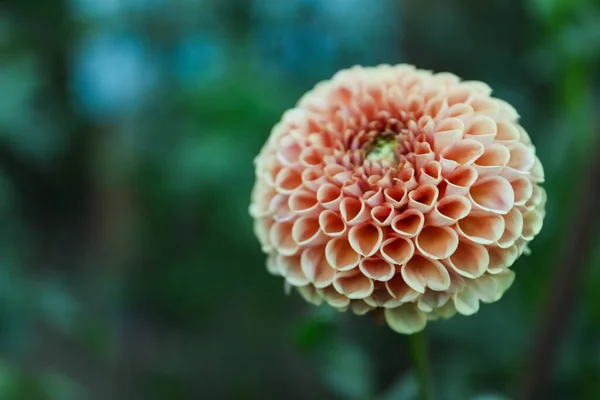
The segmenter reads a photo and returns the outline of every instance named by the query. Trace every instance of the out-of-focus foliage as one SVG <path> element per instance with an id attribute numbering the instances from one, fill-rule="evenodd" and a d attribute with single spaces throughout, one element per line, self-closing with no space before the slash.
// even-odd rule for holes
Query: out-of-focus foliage
<path id="1" fill-rule="evenodd" d="M 549 199 L 545 228 L 532 246 L 532 255 L 518 261 L 516 282 L 501 302 L 483 307 L 477 315 L 433 323 L 428 331 L 438 399 L 503 399 L 513 396 L 522 378 L 524 357 L 532 343 L 547 283 L 561 253 L 577 203 L 575 193 L 590 146 L 598 131 L 595 111 L 600 45 L 600 6 L 592 0 L 481 1 L 465 0 L 378 1 L 366 6 L 363 0 L 109 0 L 8 0 L 0 4 L 0 352 L 0 398 L 20 400 L 55 399 L 411 399 L 415 394 L 405 339 L 368 319 L 338 313 L 326 307 L 311 308 L 294 295 L 285 296 L 280 280 L 268 276 L 247 212 L 254 173 L 252 162 L 280 115 L 315 83 L 350 65 L 407 62 L 426 68 L 451 71 L 467 79 L 483 79 L 518 109 L 545 166 Z M 558 399 L 597 399 L 600 395 L 600 246 L 596 244 L 582 291 L 547 393 Z"/>

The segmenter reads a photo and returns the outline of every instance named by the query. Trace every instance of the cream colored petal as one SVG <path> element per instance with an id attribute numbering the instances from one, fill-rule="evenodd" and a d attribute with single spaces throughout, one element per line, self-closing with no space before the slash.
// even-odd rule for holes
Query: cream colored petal
<path id="1" fill-rule="evenodd" d="M 452 229 L 447 227 L 425 226 L 416 238 L 415 240 L 416 246 L 423 255 L 433 259 L 441 259 L 449 257 L 456 249 L 458 245 L 458 234 Z"/>
<path id="2" fill-rule="evenodd" d="M 262 251 L 266 253 L 270 252 L 273 249 L 270 241 L 269 234 L 270 229 L 274 222 L 272 219 L 266 218 L 259 219 L 255 219 L 253 225 L 253 229 L 255 234 L 260 242 Z"/>
<path id="3" fill-rule="evenodd" d="M 435 310 L 444 306 L 448 301 L 450 297 L 446 292 L 440 292 L 428 291 L 422 295 L 417 304 L 418 308 L 422 311 L 429 313 Z"/>
<path id="4" fill-rule="evenodd" d="M 271 274 L 277 276 L 282 276 L 283 271 L 281 270 L 280 265 L 278 262 L 278 256 L 274 254 L 270 254 L 267 258 L 266 265 L 267 271 Z"/>
<path id="5" fill-rule="evenodd" d="M 317 288 L 324 288 L 332 284 L 335 273 L 335 269 L 331 266 L 330 266 L 325 257 L 325 251 L 324 247 L 311 247 L 304 250 L 301 256 L 301 265 L 303 273 L 312 284 Z"/>
<path id="6" fill-rule="evenodd" d="M 348 297 L 343 294 L 339 293 L 333 285 L 319 290 L 319 291 L 324 300 L 331 306 L 338 309 L 344 309 L 349 305 L 350 301 Z"/>
<path id="7" fill-rule="evenodd" d="M 392 187 L 384 189 L 384 194 L 386 202 L 391 205 L 395 208 L 399 208 L 408 202 L 408 196 L 407 189 L 402 185 L 397 185 Z"/>
<path id="8" fill-rule="evenodd" d="M 350 299 L 363 299 L 371 295 L 374 289 L 374 284 L 372 280 L 362 274 L 360 271 L 354 270 L 355 271 L 340 272 L 336 274 L 333 285 L 337 292 L 344 295 Z"/>
<path id="9" fill-rule="evenodd" d="M 467 86 L 463 85 L 457 85 L 449 89 L 447 97 L 448 104 L 451 106 L 455 104 L 463 103 L 467 103 L 477 93 L 473 89 Z"/>
<path id="10" fill-rule="evenodd" d="M 473 108 L 469 105 L 464 103 L 458 103 L 460 104 L 455 104 L 449 107 L 445 115 L 450 118 L 455 118 L 460 120 L 464 122 L 469 120 L 473 117 L 474 112 Z"/>
<path id="11" fill-rule="evenodd" d="M 520 206 L 525 205 L 531 197 L 533 193 L 533 185 L 529 177 L 521 177 L 510 182 L 514 193 L 514 206 Z"/>
<path id="12" fill-rule="evenodd" d="M 395 210 L 391 204 L 386 204 L 379 206 L 377 206 L 371 209 L 371 217 L 374 223 L 379 226 L 389 226 L 394 217 L 397 215 L 397 210 Z"/>
<path id="13" fill-rule="evenodd" d="M 495 121 L 491 118 L 487 116 L 483 115 L 478 115 L 469 121 L 469 122 L 465 131 L 465 138 L 475 140 L 481 143 L 486 147 L 490 146 L 493 143 L 497 133 L 497 126 Z"/>
<path id="14" fill-rule="evenodd" d="M 511 210 L 514 204 L 514 194 L 510 183 L 504 178 L 497 176 L 490 176 L 477 181 L 471 187 L 469 191 L 469 197 L 473 204 L 473 209 L 478 210 L 485 211 L 497 214 L 505 214 Z"/>
<path id="15" fill-rule="evenodd" d="M 305 300 L 310 303 L 317 306 L 321 305 L 323 301 L 321 294 L 311 285 L 302 286 L 297 288 L 298 291 Z"/>
<path id="16" fill-rule="evenodd" d="M 438 153 L 462 139 L 464 130 L 464 122 L 457 118 L 447 118 L 447 119 L 440 121 L 435 130 L 433 135 L 434 145 L 433 150 Z"/>
<path id="17" fill-rule="evenodd" d="M 293 255 L 298 251 L 299 247 L 297 243 L 294 239 L 292 235 L 293 223 L 287 222 L 275 222 L 272 226 L 269 232 L 270 241 L 272 245 L 277 251 L 283 255 Z"/>
<path id="18" fill-rule="evenodd" d="M 288 206 L 291 212 L 294 214 L 302 216 L 311 216 L 315 217 L 319 215 L 322 208 L 319 207 L 319 204 L 315 193 L 310 191 L 302 190 L 297 190 L 289 196 L 288 201 Z"/>
<path id="19" fill-rule="evenodd" d="M 275 181 L 275 187 L 278 192 L 285 194 L 289 194 L 291 193 L 302 185 L 302 180 L 301 173 L 297 170 L 288 167 L 284 167 L 286 168 L 281 169 L 277 175 Z"/>
<path id="20" fill-rule="evenodd" d="M 394 266 L 383 259 L 375 256 L 373 257 L 365 258 L 361 260 L 359 264 L 359 268 L 362 273 L 369 278 L 378 281 L 387 281 L 391 279 L 395 274 L 395 270 Z"/>
<path id="21" fill-rule="evenodd" d="M 438 260 L 432 260 L 420 255 L 414 255 L 407 263 L 401 267 L 401 274 L 407 284 L 417 292 L 424 293 L 426 287 L 438 291 L 447 290 L 450 285 L 450 277 L 445 267 Z"/>
<path id="22" fill-rule="evenodd" d="M 368 210 L 362 198 L 346 197 L 348 198 L 344 198 L 340 204 L 340 211 L 341 215 L 345 222 L 349 225 L 353 225 L 361 223 L 367 221 L 370 217 L 370 210 Z"/>
<path id="23" fill-rule="evenodd" d="M 383 238 L 383 233 L 380 227 L 371 223 L 367 223 L 354 226 L 349 230 L 348 237 L 349 242 L 352 248 L 359 254 L 366 257 L 370 256 L 376 253 L 381 245 Z"/>
<path id="24" fill-rule="evenodd" d="M 516 143 L 509 146 L 510 153 L 510 158 L 507 164 L 507 166 L 517 170 L 526 172 L 530 170 L 533 166 L 535 162 L 535 155 L 525 144 L 521 143 Z"/>
<path id="25" fill-rule="evenodd" d="M 337 237 L 343 235 L 347 230 L 346 224 L 342 218 L 336 213 L 332 211 L 327 210 L 322 212 L 319 216 L 319 224 L 322 231 L 325 235 L 332 237 Z"/>
<path id="26" fill-rule="evenodd" d="M 489 265 L 487 271 L 491 274 L 497 274 L 503 272 L 507 267 L 504 253 L 507 251 L 498 247 L 491 246 L 487 248 L 489 256 Z"/>
<path id="27" fill-rule="evenodd" d="M 302 246 L 322 244 L 327 240 L 327 236 L 322 233 L 318 219 L 310 217 L 299 217 L 293 224 L 292 233 L 292 237 L 297 244 Z"/>
<path id="28" fill-rule="evenodd" d="M 467 216 L 471 210 L 471 203 L 467 198 L 460 196 L 446 196 L 436 203 L 435 207 L 426 216 L 426 222 L 431 225 L 438 226 L 449 226 L 454 224 L 459 220 Z"/>
<path id="29" fill-rule="evenodd" d="M 498 241 L 498 246 L 502 248 L 506 248 L 511 246 L 520 238 L 523 228 L 523 217 L 519 210 L 514 207 L 509 213 L 503 216 L 505 223 L 505 228 L 504 232 L 502 236 Z"/>
<path id="30" fill-rule="evenodd" d="M 298 254 L 293 256 L 279 256 L 277 261 L 280 265 L 281 270 L 282 270 L 287 282 L 292 285 L 298 287 L 307 285 L 309 281 L 302 269 L 301 258 Z"/>
<path id="31" fill-rule="evenodd" d="M 456 313 L 456 309 L 453 301 L 449 301 L 441 307 L 433 311 L 434 315 L 435 315 L 440 318 L 447 319 L 455 315 Z"/>
<path id="32" fill-rule="evenodd" d="M 329 264 L 339 271 L 347 271 L 356 267 L 361 259 L 360 255 L 355 251 L 354 251 L 347 238 L 343 237 L 339 237 L 329 241 L 326 246 L 326 258 Z"/>
<path id="33" fill-rule="evenodd" d="M 412 241 L 401 237 L 392 237 L 385 240 L 381 245 L 380 252 L 384 259 L 393 264 L 400 265 L 406 263 L 414 255 L 414 245 Z"/>
<path id="34" fill-rule="evenodd" d="M 500 239 L 504 233 L 505 225 L 503 217 L 499 215 L 482 215 L 480 216 L 469 216 L 458 221 L 457 226 L 458 233 L 462 236 L 476 243 L 483 244 L 490 244 L 494 243 Z"/>
<path id="35" fill-rule="evenodd" d="M 401 214 L 396 216 L 392 221 L 391 228 L 397 233 L 401 236 L 410 238 L 416 236 L 420 232 L 424 225 L 424 217 L 423 213 L 415 209 L 408 209 Z"/>
<path id="36" fill-rule="evenodd" d="M 494 99 L 484 96 L 477 95 L 468 101 L 471 106 L 476 114 L 488 116 L 494 119 L 496 119 L 500 111 L 500 106 Z"/>
<path id="37" fill-rule="evenodd" d="M 461 240 L 455 252 L 447 260 L 450 267 L 460 275 L 472 279 L 476 278 L 484 274 L 489 264 L 490 257 L 485 247 L 481 245 Z"/>
<path id="38" fill-rule="evenodd" d="M 440 161 L 444 173 L 449 173 L 461 165 L 470 165 L 474 163 L 476 159 L 482 155 L 484 151 L 484 146 L 480 142 L 469 139 L 464 139 L 458 142 L 457 142 L 443 150 L 441 154 Z"/>
<path id="39" fill-rule="evenodd" d="M 532 240 L 541 230 L 543 223 L 543 214 L 537 210 L 533 210 L 523 214 L 523 228 L 521 237 L 526 240 Z"/>
<path id="40" fill-rule="evenodd" d="M 529 198 L 525 204 L 525 208 L 528 210 L 532 210 L 541 207 L 545 204 L 546 199 L 546 195 L 545 190 L 541 187 L 537 185 L 533 185 L 531 197 Z"/>
<path id="41" fill-rule="evenodd" d="M 335 185 L 330 183 L 326 183 L 318 189 L 317 194 L 317 199 L 319 203 L 325 208 L 330 210 L 337 211 L 340 205 L 343 198 L 343 194 L 341 188 Z"/>
<path id="42" fill-rule="evenodd" d="M 499 106 L 500 110 L 497 118 L 502 120 L 513 121 L 519 120 L 520 116 L 514 107 L 505 101 L 500 99 L 494 99 Z"/>
<path id="43" fill-rule="evenodd" d="M 359 316 L 364 315 L 373 310 L 374 308 L 370 306 L 362 300 L 353 300 L 350 305 L 351 309 L 352 310 L 354 314 L 359 315 Z"/>
<path id="44" fill-rule="evenodd" d="M 426 314 L 421 311 L 413 304 L 409 303 L 398 307 L 385 310 L 385 318 L 388 325 L 395 331 L 402 334 L 412 334 L 420 331 L 424 329 L 427 323 Z"/>
<path id="45" fill-rule="evenodd" d="M 480 300 L 477 294 L 475 289 L 468 285 L 462 292 L 457 293 L 453 295 L 453 302 L 457 312 L 461 314 L 466 316 L 475 314 L 479 309 L 479 302 Z"/>
<path id="46" fill-rule="evenodd" d="M 423 213 L 429 212 L 434 206 L 437 200 L 439 195 L 439 191 L 437 187 L 433 185 L 422 185 L 412 191 L 408 195 L 408 204 L 411 209 L 415 209 Z"/>
<path id="47" fill-rule="evenodd" d="M 495 139 L 496 143 L 506 144 L 510 144 L 515 143 L 520 140 L 520 134 L 517 125 L 506 121 L 497 122 L 497 133 Z"/>
<path id="48" fill-rule="evenodd" d="M 436 161 L 431 161 L 424 165 L 420 171 L 419 178 L 419 183 L 422 185 L 436 185 L 440 183 L 443 178 L 442 173 L 442 169 L 440 163 Z"/>
<path id="49" fill-rule="evenodd" d="M 444 180 L 447 186 L 446 187 L 445 196 L 458 195 L 463 195 L 467 194 L 470 188 L 478 178 L 478 174 L 475 168 L 471 166 L 462 166 L 455 169 L 452 173 L 448 174 Z"/>
<path id="50" fill-rule="evenodd" d="M 495 175 L 499 174 L 507 163 L 510 157 L 510 152 L 504 145 L 496 144 L 491 144 L 486 149 L 484 153 L 474 162 L 474 166 L 477 171 L 479 176 L 482 177 L 490 175 Z"/>
<path id="51" fill-rule="evenodd" d="M 534 163 L 530 171 L 531 177 L 534 182 L 539 183 L 543 183 L 545 179 L 544 171 L 541 163 L 537 155 L 534 159 Z"/>

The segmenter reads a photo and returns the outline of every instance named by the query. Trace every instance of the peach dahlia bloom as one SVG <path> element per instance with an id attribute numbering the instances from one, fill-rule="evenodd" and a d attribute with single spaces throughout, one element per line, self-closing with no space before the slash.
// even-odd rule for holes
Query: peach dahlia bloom
<path id="1" fill-rule="evenodd" d="M 526 132 L 518 123 L 518 113 L 507 103 L 491 96 L 492 89 L 483 82 L 461 80 L 453 74 L 419 70 L 410 65 L 356 67 L 338 72 L 331 80 L 322 82 L 301 98 L 296 107 L 285 113 L 255 160 L 257 180 L 253 190 L 250 211 L 255 223 L 255 231 L 268 258 L 267 265 L 269 272 L 283 277 L 288 288 L 295 287 L 305 299 L 314 304 L 325 302 L 340 310 L 350 309 L 357 314 L 383 310 L 388 325 L 397 332 L 409 334 L 423 329 L 428 321 L 458 313 L 468 316 L 478 311 L 480 302 L 496 302 L 513 282 L 514 274 L 510 267 L 542 228 L 546 198 L 544 189 L 538 185 L 544 180 L 543 169 Z"/>

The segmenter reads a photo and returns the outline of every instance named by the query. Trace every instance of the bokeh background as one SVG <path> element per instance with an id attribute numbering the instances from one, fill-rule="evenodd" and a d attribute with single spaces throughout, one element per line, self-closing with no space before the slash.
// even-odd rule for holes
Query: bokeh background
<path id="1" fill-rule="evenodd" d="M 339 69 L 354 65 L 404 62 L 489 83 L 499 97 L 511 102 L 519 111 L 545 165 L 548 211 L 543 231 L 533 243 L 531 255 L 516 262 L 517 281 L 500 302 L 483 306 L 478 314 L 428 325 L 430 353 L 438 399 L 506 399 L 520 394 L 531 368 L 531 352 L 545 328 L 540 326 L 549 298 L 572 297 L 574 306 L 558 314 L 560 331 L 542 398 L 547 399 L 599 399 L 600 393 L 600 243 L 597 229 L 587 229 L 586 246 L 572 250 L 581 229 L 576 221 L 585 199 L 580 190 L 595 186 L 584 178 L 597 156 L 600 35 L 600 3 L 592 0 L 193 0 L 3 0 L 0 4 L 0 399 L 33 400 L 120 399 L 412 399 L 415 393 L 406 338 L 365 318 L 307 305 L 297 294 L 285 296 L 281 279 L 268 275 L 248 214 L 249 194 L 254 181 L 253 159 L 284 110 L 293 106 L 301 94 Z M 552 287 L 556 269 L 573 262 L 573 293 Z M 586 225 L 597 226 L 598 212 L 585 214 Z"/>

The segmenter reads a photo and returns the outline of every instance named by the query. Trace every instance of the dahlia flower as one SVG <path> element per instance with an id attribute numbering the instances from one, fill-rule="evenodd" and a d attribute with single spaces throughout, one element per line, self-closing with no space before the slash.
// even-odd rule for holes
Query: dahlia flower
<path id="1" fill-rule="evenodd" d="M 462 81 L 453 74 L 419 70 L 409 65 L 356 67 L 338 72 L 331 80 L 320 82 L 300 99 L 295 108 L 286 111 L 255 160 L 256 182 L 252 193 L 250 211 L 262 249 L 268 256 L 267 271 L 284 278 L 286 287 L 295 288 L 309 303 L 326 303 L 340 310 L 351 309 L 354 313 L 383 312 L 388 325 L 397 332 L 408 334 L 422 330 L 428 321 L 456 314 L 470 315 L 478 311 L 480 303 L 496 302 L 514 281 L 514 273 L 510 268 L 540 231 L 545 213 L 544 171 L 528 135 L 519 123 L 517 111 L 505 101 L 492 97 L 490 86 L 478 81 Z"/>

